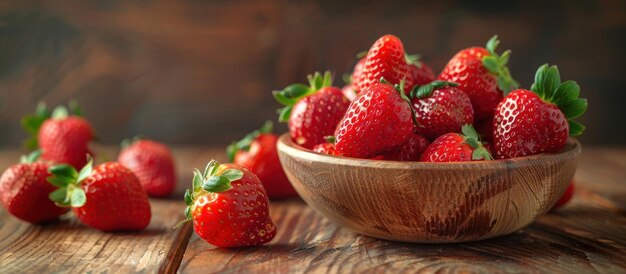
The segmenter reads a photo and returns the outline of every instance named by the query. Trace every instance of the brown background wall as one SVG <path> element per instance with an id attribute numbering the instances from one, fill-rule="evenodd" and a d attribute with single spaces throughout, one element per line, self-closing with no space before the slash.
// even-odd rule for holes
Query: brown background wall
<path id="1" fill-rule="evenodd" d="M 367 49 L 376 38 L 387 33 L 396 34 L 403 40 L 408 51 L 422 54 L 426 62 L 438 72 L 457 50 L 474 45 L 483 45 L 492 34 L 500 34 L 502 49 L 513 49 L 510 67 L 516 79 L 528 88 L 538 66 L 546 62 L 559 65 L 563 79 L 577 79 L 590 103 L 589 111 L 582 121 L 589 128 L 582 138 L 584 143 L 613 144 L 626 142 L 626 113 L 624 87 L 626 83 L 626 1 L 440 1 L 428 3 L 413 1 L 398 2 L 378 1 L 148 1 L 58 1 L 40 2 L 16 1 L 0 5 L 0 146 L 18 146 L 24 135 L 17 122 L 21 116 L 32 111 L 40 99 L 54 105 L 76 97 L 104 143 L 117 143 L 122 139 L 139 133 L 168 143 L 225 144 L 256 128 L 267 118 L 275 119 L 276 105 L 270 91 L 305 79 L 307 73 L 328 69 L 334 72 L 339 83 L 341 74 L 352 69 L 357 52 Z"/>

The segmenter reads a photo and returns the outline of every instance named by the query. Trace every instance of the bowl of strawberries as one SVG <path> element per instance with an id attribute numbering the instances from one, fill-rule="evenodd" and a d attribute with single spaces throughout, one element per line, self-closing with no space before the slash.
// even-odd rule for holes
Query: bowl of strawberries
<path id="1" fill-rule="evenodd" d="M 587 109 L 587 100 L 579 98 L 580 88 L 574 81 L 561 81 L 557 66 L 543 65 L 537 70 L 534 83 L 527 89 L 521 88 L 507 68 L 510 52 L 495 53 L 499 42 L 496 35 L 483 47 L 471 47 L 456 53 L 437 77 L 425 63 L 405 53 L 403 43 L 394 35 L 385 35 L 377 40 L 357 63 L 347 86 L 342 89 L 333 86 L 330 73 L 309 75 L 309 85 L 295 84 L 273 93 L 276 100 L 285 106 L 280 112 L 279 120 L 288 123 L 289 132 L 280 137 L 277 145 L 281 164 L 292 186 L 310 206 L 333 221 L 359 233 L 378 238 L 406 242 L 439 243 L 474 241 L 512 233 L 528 225 L 552 208 L 571 185 L 581 150 L 581 144 L 573 137 L 581 134 L 585 127 L 575 121 Z"/>

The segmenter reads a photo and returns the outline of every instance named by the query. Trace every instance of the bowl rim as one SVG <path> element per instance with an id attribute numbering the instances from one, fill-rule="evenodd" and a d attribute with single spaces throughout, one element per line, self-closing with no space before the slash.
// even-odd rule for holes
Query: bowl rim
<path id="1" fill-rule="evenodd" d="M 487 166 L 492 167 L 498 165 L 509 166 L 514 163 L 517 166 L 527 164 L 536 163 L 537 160 L 558 160 L 564 158 L 571 158 L 581 153 L 582 147 L 577 138 L 569 137 L 565 146 L 562 150 L 556 153 L 544 153 L 514 158 L 504 159 L 498 159 L 486 161 L 439 162 L 398 161 L 390 160 L 386 160 L 364 159 L 340 156 L 330 155 L 318 153 L 295 144 L 290 137 L 289 133 L 285 133 L 278 137 L 277 143 L 278 151 L 312 161 L 321 162 L 332 162 L 340 165 L 355 166 L 364 166 L 407 169 L 405 168 L 416 169 L 427 168 L 431 169 L 436 168 L 447 168 L 463 166 L 465 169 L 469 166 L 473 166 L 477 168 Z"/>

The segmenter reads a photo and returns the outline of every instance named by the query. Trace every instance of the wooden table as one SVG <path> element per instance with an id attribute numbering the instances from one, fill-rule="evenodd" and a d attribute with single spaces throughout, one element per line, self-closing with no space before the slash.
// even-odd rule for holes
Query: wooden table
<path id="1" fill-rule="evenodd" d="M 553 272 L 572 273 L 577 272 L 626 273 L 626 149 L 585 148 L 576 177 L 577 191 L 572 203 L 557 212 L 544 216 L 530 226 L 509 236 L 474 243 L 440 245 L 428 244 L 423 245 L 392 242 L 361 236 L 334 224 L 314 211 L 298 199 L 272 202 L 271 214 L 279 230 L 276 238 L 267 245 L 249 248 L 218 249 L 195 237 L 189 224 L 177 230 L 171 229 L 182 217 L 184 205 L 180 198 L 183 189 L 189 183 L 192 167 L 201 167 L 212 158 L 223 160 L 224 155 L 221 149 L 183 147 L 174 150 L 180 172 L 181 182 L 175 199 L 152 200 L 153 219 L 148 229 L 140 233 L 102 233 L 85 227 L 69 216 L 57 223 L 43 226 L 28 225 L 0 210 L 0 273 L 97 272 L 170 272 L 193 273 L 222 272 L 300 273 L 307 272 L 323 273 L 332 272 L 436 272 Z M 0 151 L 0 168 L 4 169 L 18 158 L 19 151 Z M 110 148 L 97 148 L 101 159 L 115 159 L 115 151 Z"/>

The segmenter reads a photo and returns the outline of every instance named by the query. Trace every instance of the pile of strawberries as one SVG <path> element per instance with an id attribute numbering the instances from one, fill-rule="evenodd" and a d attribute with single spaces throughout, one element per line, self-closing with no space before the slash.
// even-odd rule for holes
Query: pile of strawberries
<path id="1" fill-rule="evenodd" d="M 21 123 L 31 136 L 26 142 L 27 147 L 36 150 L 27 156 L 22 157 L 22 162 L 9 167 L 0 178 L 0 201 L 11 215 L 31 223 L 47 223 L 56 220 L 71 209 L 78 220 L 86 225 L 102 231 L 135 231 L 144 229 L 150 224 L 151 212 L 148 196 L 163 197 L 170 195 L 176 185 L 176 179 L 172 155 L 167 147 L 154 141 L 140 140 L 126 141 L 117 162 L 107 162 L 93 167 L 94 154 L 89 148 L 89 144 L 94 138 L 93 130 L 89 122 L 81 116 L 81 112 L 75 103 L 70 103 L 70 111 L 60 105 L 51 114 L 43 104 L 39 105 L 35 113 L 24 118 Z"/>

